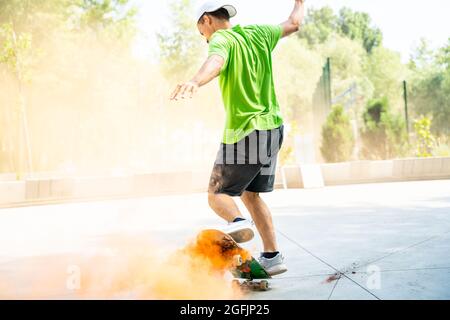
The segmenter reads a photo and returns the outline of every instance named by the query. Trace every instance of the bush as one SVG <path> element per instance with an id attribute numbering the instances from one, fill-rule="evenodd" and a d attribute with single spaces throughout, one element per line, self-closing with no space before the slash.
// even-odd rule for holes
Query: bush
<path id="1" fill-rule="evenodd" d="M 290 121 L 289 123 L 285 123 L 285 130 L 282 148 L 281 147 L 279 158 L 280 165 L 284 166 L 287 165 L 293 165 L 296 163 L 295 150 L 295 138 L 298 133 L 298 125 L 296 121 Z"/>
<path id="2" fill-rule="evenodd" d="M 448 136 L 447 138 L 443 137 L 445 138 L 438 138 L 434 147 L 433 150 L 432 154 L 437 157 L 450 157 L 450 145 Z"/>
<path id="3" fill-rule="evenodd" d="M 434 149 L 436 145 L 436 141 L 434 137 L 431 132 L 432 119 L 429 117 L 422 116 L 414 121 L 414 125 L 416 140 L 416 157 L 431 157 Z"/>
<path id="4" fill-rule="evenodd" d="M 335 105 L 322 128 L 322 142 L 321 151 L 322 155 L 327 162 L 342 162 L 350 159 L 355 145 L 355 140 L 353 134 L 352 127 L 349 118 L 345 113 L 343 107 L 340 105 Z"/>
<path id="5" fill-rule="evenodd" d="M 362 142 L 361 155 L 363 159 L 388 159 L 403 156 L 407 151 L 407 142 L 408 138 L 403 119 L 399 116 L 395 116 L 391 114 L 388 99 L 383 97 L 383 99 L 370 100 L 363 115 L 363 127 L 361 130 L 361 138 Z"/>

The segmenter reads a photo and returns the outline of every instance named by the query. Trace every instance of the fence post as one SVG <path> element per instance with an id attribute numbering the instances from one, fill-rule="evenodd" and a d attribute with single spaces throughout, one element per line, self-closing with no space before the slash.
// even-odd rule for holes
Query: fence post
<path id="1" fill-rule="evenodd" d="M 408 99 L 407 88 L 407 84 L 406 80 L 404 81 L 403 82 L 403 92 L 404 100 L 405 114 L 406 128 L 409 136 L 410 129 L 409 128 L 409 123 L 408 106 Z"/>

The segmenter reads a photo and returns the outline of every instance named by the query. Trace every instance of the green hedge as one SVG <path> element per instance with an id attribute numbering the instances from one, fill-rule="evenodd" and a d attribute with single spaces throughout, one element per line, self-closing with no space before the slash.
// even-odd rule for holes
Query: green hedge
<path id="1" fill-rule="evenodd" d="M 332 108 L 331 114 L 330 112 L 325 123 L 322 128 L 322 141 L 321 152 L 324 159 L 328 162 L 341 162 L 350 160 L 352 155 L 355 144 L 355 140 L 353 134 L 352 127 L 348 116 L 345 114 L 344 109 L 341 105 L 337 105 Z"/>
<path id="2" fill-rule="evenodd" d="M 387 98 L 382 98 L 369 101 L 363 115 L 363 126 L 361 130 L 361 138 L 362 142 L 361 157 L 368 160 L 385 159 L 389 159 L 404 156 L 408 149 L 408 136 L 405 127 L 405 121 L 399 116 L 393 115 L 390 110 L 390 106 Z"/>

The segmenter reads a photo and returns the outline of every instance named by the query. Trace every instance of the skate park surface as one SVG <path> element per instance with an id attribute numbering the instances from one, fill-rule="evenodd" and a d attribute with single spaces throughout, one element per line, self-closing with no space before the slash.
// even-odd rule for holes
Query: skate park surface
<path id="1" fill-rule="evenodd" d="M 271 288 L 268 292 L 250 292 L 238 297 L 248 299 L 370 299 L 450 299 L 450 180 L 403 182 L 339 186 L 316 189 L 299 189 L 279 190 L 262 196 L 272 210 L 279 247 L 285 257 L 289 271 L 270 280 Z M 78 299 L 77 291 L 83 286 L 83 267 L 79 269 L 81 276 L 76 286 L 70 286 L 70 278 L 80 256 L 108 256 L 116 244 L 125 237 L 141 239 L 132 243 L 132 247 L 170 253 L 184 247 L 201 229 L 213 227 L 219 228 L 225 224 L 208 207 L 206 193 L 192 194 L 9 208 L 0 210 L 0 297 L 8 299 Z M 128 274 L 121 274 L 120 288 L 108 286 L 108 294 L 103 295 L 101 290 L 83 298 L 105 298 L 122 299 L 133 298 L 133 287 L 147 283 L 129 283 L 134 271 L 130 269 Z M 166 280 L 165 294 L 161 296 L 144 295 L 143 298 L 223 298 L 216 286 L 210 295 L 170 295 L 176 284 Z M 261 249 L 261 240 L 257 235 L 254 240 L 243 245 L 256 256 Z M 100 260 L 91 260 L 91 266 L 101 273 L 105 262 L 95 264 Z M 117 276 L 105 269 L 101 281 Z M 145 254 L 136 254 L 150 264 L 155 263 Z M 201 290 L 200 284 L 193 282 L 190 291 Z M 238 201 L 244 215 L 249 217 L 242 204 Z M 128 295 L 123 295 L 123 287 L 127 287 Z M 105 242 L 106 237 L 115 241 Z M 111 290 L 117 290 L 117 294 L 111 294 Z M 162 276 L 170 278 L 171 273 Z"/>

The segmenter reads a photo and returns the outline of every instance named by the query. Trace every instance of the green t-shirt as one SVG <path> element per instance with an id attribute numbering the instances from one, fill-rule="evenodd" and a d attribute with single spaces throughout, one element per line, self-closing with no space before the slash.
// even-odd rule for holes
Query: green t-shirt
<path id="1" fill-rule="evenodd" d="M 220 74 L 219 81 L 226 113 L 226 124 L 222 143 L 229 144 L 235 144 L 255 130 L 270 130 L 280 127 L 283 123 L 275 91 L 272 72 L 272 53 L 282 35 L 282 27 L 269 25 L 252 25 L 244 27 L 238 25 L 230 29 L 220 30 L 214 33 L 209 44 L 209 56 L 218 55 L 224 58 L 225 62 Z"/>

